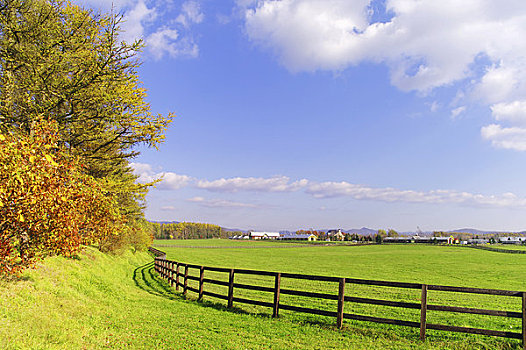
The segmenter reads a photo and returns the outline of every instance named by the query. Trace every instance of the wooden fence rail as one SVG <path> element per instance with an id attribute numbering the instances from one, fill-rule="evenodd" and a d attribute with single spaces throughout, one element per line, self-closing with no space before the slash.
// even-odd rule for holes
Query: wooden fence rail
<path id="1" fill-rule="evenodd" d="M 359 279 L 313 275 L 213 267 L 182 263 L 166 259 L 166 254 L 154 248 L 149 249 L 156 256 L 154 265 L 156 272 L 178 290 L 182 287 L 184 296 L 189 291 L 196 293 L 199 300 L 206 296 L 227 300 L 227 307 L 231 308 L 234 302 L 261 306 L 271 308 L 273 317 L 279 316 L 279 310 L 285 310 L 334 317 L 338 328 L 342 327 L 344 319 L 348 319 L 419 328 L 421 341 L 426 339 L 426 329 L 475 334 L 517 339 L 522 340 L 523 349 L 526 349 L 526 292 L 490 289 L 460 287 Z M 522 308 L 521 312 L 482 309 L 428 304 L 428 291 L 437 291 L 513 297 L 518 297 L 522 299 Z M 428 310 L 494 316 L 522 319 L 522 332 L 513 332 L 427 323 L 427 314 Z M 392 287 L 410 289 L 417 289 L 421 291 L 421 303 L 416 303 L 346 296 L 345 291 L 346 284 L 353 284 Z M 345 302 L 378 305 L 420 310 L 420 322 L 353 314 L 344 312 Z M 331 294 L 280 288 L 282 279 L 297 279 L 338 283 L 338 294 Z M 290 295 L 337 301 L 337 310 L 330 311 L 284 304 L 280 302 L 280 295 Z M 274 277 L 274 287 L 268 287 L 244 284 L 235 282 L 235 275 L 250 275 Z M 234 296 L 235 289 L 252 290 L 273 293 L 273 302 L 268 302 L 238 297 Z M 224 295 L 205 290 L 206 283 L 228 287 L 228 294 Z M 220 272 L 228 274 L 228 282 L 204 277 L 206 271 Z M 198 289 L 188 286 L 189 279 L 198 282 Z M 189 275 L 189 269 L 199 270 L 199 277 Z M 180 270 L 184 266 L 184 273 Z"/>

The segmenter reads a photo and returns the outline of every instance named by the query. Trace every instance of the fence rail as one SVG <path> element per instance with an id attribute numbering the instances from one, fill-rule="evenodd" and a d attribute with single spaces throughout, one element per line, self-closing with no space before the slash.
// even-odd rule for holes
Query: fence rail
<path id="1" fill-rule="evenodd" d="M 420 328 L 420 339 L 425 340 L 427 329 L 445 331 L 484 335 L 522 340 L 522 347 L 526 350 L 526 292 L 504 290 L 448 286 L 360 279 L 313 275 L 263 271 L 244 269 L 234 269 L 187 264 L 166 259 L 166 254 L 158 249 L 150 248 L 151 252 L 155 255 L 155 270 L 162 278 L 167 279 L 171 286 L 175 286 L 177 292 L 181 288 L 184 295 L 189 291 L 196 293 L 199 300 L 206 296 L 227 300 L 227 307 L 232 307 L 234 302 L 254 305 L 271 308 L 273 317 L 278 317 L 280 310 L 285 310 L 332 317 L 336 317 L 336 326 L 341 328 L 345 319 Z M 428 304 L 428 291 L 436 291 L 514 297 L 522 298 L 522 312 L 484 309 Z M 427 310 L 492 316 L 522 319 L 522 332 L 513 332 L 427 323 Z M 345 296 L 345 288 L 347 284 L 391 287 L 421 290 L 420 303 L 406 302 L 349 296 Z M 395 307 L 420 310 L 420 322 L 353 314 L 344 312 L 345 302 Z M 281 288 L 281 279 L 297 279 L 315 281 L 333 282 L 338 283 L 337 294 L 332 294 Z M 330 311 L 284 304 L 280 303 L 280 298 L 282 294 L 337 301 L 337 310 Z M 250 275 L 274 277 L 274 287 L 258 286 L 235 282 L 235 275 Z M 238 297 L 234 296 L 235 289 L 251 290 L 264 292 L 273 294 L 273 302 L 268 302 Z M 204 290 L 204 284 L 212 284 L 228 287 L 227 295 L 220 294 Z M 204 277 L 206 271 L 220 272 L 228 274 L 228 282 Z M 199 282 L 199 287 L 195 288 L 188 286 L 188 280 Z M 199 277 L 189 275 L 189 269 L 199 270 Z"/>

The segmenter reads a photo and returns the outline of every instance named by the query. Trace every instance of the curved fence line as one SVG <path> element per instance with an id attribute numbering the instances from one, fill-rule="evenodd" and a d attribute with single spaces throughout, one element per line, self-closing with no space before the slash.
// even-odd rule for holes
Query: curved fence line
<path id="1" fill-rule="evenodd" d="M 149 250 L 155 255 L 155 269 L 161 277 L 167 280 L 178 291 L 181 287 L 184 296 L 190 291 L 198 294 L 198 301 L 205 296 L 209 296 L 227 301 L 227 307 L 231 308 L 234 302 L 260 306 L 271 308 L 273 317 L 278 317 L 279 309 L 332 317 L 336 317 L 336 324 L 338 328 L 342 327 L 344 319 L 348 319 L 419 328 L 421 340 L 425 340 L 427 329 L 502 337 L 522 340 L 523 349 L 526 349 L 526 292 L 494 289 L 473 288 L 439 285 L 361 279 L 314 275 L 216 267 L 205 266 L 174 261 L 166 259 L 166 253 L 150 246 Z M 491 310 L 474 308 L 428 304 L 428 291 L 435 291 L 512 297 L 518 297 L 522 299 L 522 311 Z M 447 312 L 493 316 L 522 319 L 522 332 L 515 332 L 427 323 L 427 310 Z M 420 303 L 378 299 L 362 297 L 346 296 L 345 291 L 346 285 L 361 285 L 391 287 L 420 290 Z M 379 305 L 420 310 L 420 322 L 404 320 L 369 316 L 344 312 L 344 306 L 346 302 L 374 305 Z M 337 294 L 332 294 L 281 288 L 281 282 L 285 279 L 333 282 L 337 284 Z M 292 305 L 287 305 L 280 302 L 280 295 L 293 295 L 317 299 L 336 300 L 338 309 L 331 311 Z M 274 277 L 274 288 L 238 283 L 234 282 L 237 275 L 250 275 Z M 236 289 L 253 290 L 273 294 L 273 302 L 268 302 L 238 297 L 233 296 Z M 219 285 L 228 287 L 227 295 L 220 294 L 204 290 L 205 284 Z M 228 282 L 204 277 L 206 271 L 220 272 L 228 274 Z M 198 289 L 188 286 L 188 280 L 199 282 Z M 199 270 L 199 277 L 189 275 L 189 269 Z"/>

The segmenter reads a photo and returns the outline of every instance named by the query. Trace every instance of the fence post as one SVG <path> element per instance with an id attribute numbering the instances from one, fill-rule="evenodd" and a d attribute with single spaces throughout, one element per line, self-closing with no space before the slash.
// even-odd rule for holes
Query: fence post
<path id="1" fill-rule="evenodd" d="M 173 287 L 174 283 L 174 262 L 172 261 L 171 260 L 169 264 L 170 268 L 169 270 L 170 274 L 170 286 Z"/>
<path id="2" fill-rule="evenodd" d="M 177 261 L 176 266 L 176 291 L 180 290 L 179 289 L 179 279 L 180 271 L 179 273 L 180 267 L 180 265 Z"/>
<path id="3" fill-rule="evenodd" d="M 421 305 L 420 326 L 420 339 L 421 341 L 425 341 L 426 331 L 426 327 L 427 299 L 427 286 L 426 284 L 422 284 L 421 297 Z"/>
<path id="4" fill-rule="evenodd" d="M 339 281 L 338 305 L 337 318 L 337 328 L 342 328 L 343 324 L 343 315 L 344 305 L 345 285 L 345 278 L 340 278 Z"/>
<path id="5" fill-rule="evenodd" d="M 229 273 L 229 281 L 228 298 L 228 302 L 227 307 L 230 308 L 233 306 L 233 301 L 234 283 L 234 273 L 235 273 L 234 269 L 231 269 Z"/>
<path id="6" fill-rule="evenodd" d="M 164 270 L 165 266 L 165 260 L 161 260 L 161 278 L 163 278 L 164 280 L 165 268 Z"/>
<path id="7" fill-rule="evenodd" d="M 273 317 L 277 317 L 279 316 L 279 312 L 280 292 L 281 274 L 279 271 L 275 276 L 274 296 L 273 311 Z"/>
<path id="8" fill-rule="evenodd" d="M 203 296 L 203 288 L 204 270 L 204 266 L 201 266 L 200 269 L 199 286 L 199 295 L 198 300 L 202 300 Z"/>
<path id="9" fill-rule="evenodd" d="M 184 278 L 183 295 L 186 295 L 187 293 L 188 275 L 188 269 L 189 271 L 188 265 L 185 264 Z"/>
<path id="10" fill-rule="evenodd" d="M 523 292 L 522 295 L 522 339 L 523 349 L 526 350 L 526 292 Z"/>

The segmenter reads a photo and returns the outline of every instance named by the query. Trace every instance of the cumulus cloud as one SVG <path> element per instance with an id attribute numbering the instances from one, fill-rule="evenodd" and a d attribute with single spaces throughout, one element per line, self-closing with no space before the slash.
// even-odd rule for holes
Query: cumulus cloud
<path id="1" fill-rule="evenodd" d="M 526 199 L 518 197 L 511 193 L 507 193 L 500 195 L 487 195 L 477 194 L 447 190 L 434 190 L 426 192 L 409 190 L 403 190 L 392 188 L 375 188 L 363 185 L 344 182 L 311 183 L 305 191 L 317 198 L 327 198 L 344 196 L 359 200 L 368 200 L 388 202 L 426 203 L 435 204 L 459 204 L 471 206 L 514 207 L 526 207 Z"/>
<path id="2" fill-rule="evenodd" d="M 506 121 L 510 122 L 514 124 L 519 124 L 523 125 L 526 124 L 526 100 L 522 100 L 520 101 L 515 101 L 507 103 L 500 103 L 496 104 L 491 107 L 492 113 L 497 121 Z"/>
<path id="3" fill-rule="evenodd" d="M 416 91 L 425 94 L 438 87 L 455 85 L 461 93 L 466 91 L 466 97 L 480 101 L 494 110 L 499 108 L 498 104 L 509 104 L 526 99 L 526 41 L 517 38 L 526 37 L 526 2 L 519 0 L 507 0 L 503 1 L 483 0 L 458 1 L 454 0 L 386 0 L 385 12 L 378 13 L 380 7 L 373 6 L 373 0 L 272 0 L 250 1 L 237 2 L 244 12 L 245 30 L 248 38 L 260 46 L 273 52 L 283 66 L 292 71 L 340 70 L 365 62 L 376 62 L 389 66 L 391 83 L 403 91 Z M 515 144 L 517 133 L 509 132 Z M 506 119 L 511 123 L 516 120 Z"/>
<path id="4" fill-rule="evenodd" d="M 255 204 L 249 203 L 245 203 L 232 201 L 220 199 L 207 199 L 198 196 L 198 197 L 189 198 L 187 201 L 197 203 L 202 206 L 210 208 L 258 208 L 259 206 Z"/>
<path id="5" fill-rule="evenodd" d="M 148 8 L 144 1 L 140 0 L 130 10 L 126 12 L 121 25 L 121 31 L 122 29 L 121 37 L 124 41 L 133 42 L 140 39 L 144 37 L 145 24 L 149 23 L 155 19 L 156 15 L 156 10 L 153 8 Z"/>
<path id="6" fill-rule="evenodd" d="M 154 58 L 158 60 L 163 58 L 166 55 L 174 58 L 179 57 L 187 57 L 194 58 L 199 55 L 199 49 L 197 44 L 190 37 L 179 38 L 179 30 L 173 29 L 166 27 L 164 27 L 151 34 L 146 39 L 146 43 Z"/>
<path id="7" fill-rule="evenodd" d="M 481 129 L 481 134 L 483 138 L 491 142 L 492 145 L 498 148 L 508 149 L 520 151 L 526 151 L 526 128 L 516 127 L 509 127 L 507 128 L 497 124 L 491 124 L 486 126 Z"/>
<path id="8" fill-rule="evenodd" d="M 196 187 L 216 192 L 236 192 L 243 191 L 266 192 L 286 192 L 295 191 L 306 186 L 308 182 L 306 179 L 290 182 L 290 178 L 285 176 L 275 176 L 277 177 L 265 178 L 257 178 L 251 177 L 245 178 L 239 177 L 227 179 L 224 178 L 212 181 L 204 180 L 200 180 L 196 183 Z"/>
<path id="9" fill-rule="evenodd" d="M 153 59 L 157 60 L 167 57 L 176 58 L 180 57 L 193 58 L 197 57 L 199 53 L 199 47 L 193 36 L 193 26 L 200 23 L 204 20 L 204 15 L 197 1 L 185 1 L 179 8 L 172 0 L 121 0 L 113 1 L 113 5 L 109 6 L 112 2 L 104 0 L 77 0 L 78 3 L 102 9 L 107 12 L 112 6 L 115 11 L 123 14 L 120 37 L 124 41 L 131 42 L 141 39 L 146 43 L 146 51 Z"/>
<path id="10" fill-rule="evenodd" d="M 151 165 L 142 163 L 130 163 L 135 175 L 139 176 L 137 181 L 140 183 L 147 183 L 156 181 L 160 180 L 161 181 L 155 186 L 159 189 L 164 190 L 174 190 L 182 188 L 187 186 L 193 181 L 192 177 L 185 175 L 181 175 L 171 172 L 154 172 Z"/>
<path id="11" fill-rule="evenodd" d="M 176 19 L 176 21 L 186 27 L 187 27 L 194 23 L 200 23 L 204 20 L 204 15 L 201 11 L 199 3 L 195 1 L 188 1 L 182 4 L 182 11 L 180 15 Z"/>
<path id="12" fill-rule="evenodd" d="M 526 207 L 526 198 L 521 198 L 512 193 L 506 193 L 498 195 L 486 195 L 474 193 L 441 189 L 437 190 L 423 191 L 405 190 L 388 187 L 378 188 L 361 184 L 355 184 L 344 181 L 338 182 L 317 182 L 304 179 L 294 181 L 285 176 L 278 176 L 267 178 L 246 177 L 224 178 L 215 180 L 199 179 L 190 176 L 177 174 L 170 172 L 155 172 L 150 165 L 142 163 L 130 163 L 140 182 L 150 182 L 158 179 L 162 179 L 156 187 L 161 190 L 175 190 L 188 187 L 219 193 L 259 192 L 264 193 L 287 193 L 297 191 L 302 191 L 316 198 L 323 199 L 339 197 L 347 197 L 359 200 L 390 202 L 441 204 L 455 204 L 476 207 Z M 526 129 L 514 128 L 503 129 L 498 125 L 491 125 L 483 129 L 483 137 L 493 141 L 496 147 L 526 150 L 526 142 L 522 141 L 526 139 Z M 235 208 L 259 208 L 262 206 L 252 203 L 245 203 L 221 199 L 206 199 L 200 195 L 186 200 L 210 208 L 228 207 Z M 516 142 L 512 143 L 508 140 L 515 138 Z M 325 206 L 321 206 L 320 210 L 324 210 Z"/>

